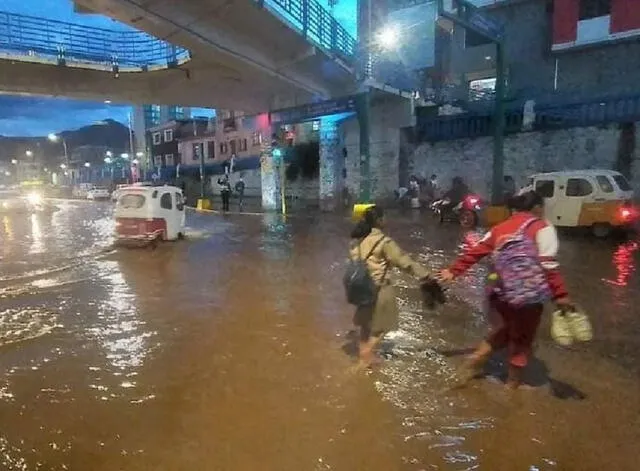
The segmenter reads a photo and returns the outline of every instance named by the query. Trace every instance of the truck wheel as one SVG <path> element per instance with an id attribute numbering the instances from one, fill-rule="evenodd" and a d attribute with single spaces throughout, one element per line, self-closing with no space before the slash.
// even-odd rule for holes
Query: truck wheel
<path id="1" fill-rule="evenodd" d="M 601 239 L 607 237 L 611 234 L 612 230 L 612 229 L 611 225 L 604 223 L 597 223 L 592 226 L 592 234 L 596 237 Z"/>

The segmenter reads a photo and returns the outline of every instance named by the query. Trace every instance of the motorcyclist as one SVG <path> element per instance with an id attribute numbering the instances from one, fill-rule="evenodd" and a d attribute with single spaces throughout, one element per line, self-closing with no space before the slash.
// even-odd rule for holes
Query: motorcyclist
<path id="1" fill-rule="evenodd" d="M 449 207 L 453 208 L 463 201 L 466 196 L 470 194 L 470 190 L 461 177 L 457 176 L 453 178 L 451 188 L 443 195 L 443 199 L 446 199 L 450 201 Z"/>

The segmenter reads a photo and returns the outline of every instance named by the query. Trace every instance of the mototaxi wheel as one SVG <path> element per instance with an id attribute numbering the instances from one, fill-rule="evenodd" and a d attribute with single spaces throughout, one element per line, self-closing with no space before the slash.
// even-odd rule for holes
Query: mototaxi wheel
<path id="1" fill-rule="evenodd" d="M 593 235 L 597 238 L 602 239 L 607 238 L 613 232 L 613 228 L 610 224 L 602 223 L 597 223 L 592 226 L 591 230 Z"/>

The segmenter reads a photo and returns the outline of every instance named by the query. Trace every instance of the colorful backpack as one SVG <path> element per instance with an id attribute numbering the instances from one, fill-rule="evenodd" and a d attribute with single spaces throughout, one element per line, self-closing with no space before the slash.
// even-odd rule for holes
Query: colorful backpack
<path id="1" fill-rule="evenodd" d="M 496 287 L 496 291 L 500 298 L 510 305 L 517 307 L 543 303 L 551 299 L 552 293 L 544 269 L 540 263 L 537 246 L 534 240 L 527 236 L 526 231 L 529 226 L 539 219 L 533 218 L 524 223 L 515 234 L 509 237 L 496 248 L 493 255 L 493 264 L 499 279 Z"/>

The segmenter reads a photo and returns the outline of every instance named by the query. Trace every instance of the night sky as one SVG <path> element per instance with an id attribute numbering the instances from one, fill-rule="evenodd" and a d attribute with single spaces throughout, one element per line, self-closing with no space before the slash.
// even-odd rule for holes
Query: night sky
<path id="1" fill-rule="evenodd" d="M 12 96 L 0 94 L 0 135 L 11 136 L 37 136 L 69 129 L 75 129 L 108 118 L 127 124 L 130 106 L 56 98 Z M 36 16 L 99 27 L 128 29 L 128 27 L 105 17 L 94 15 L 79 15 L 74 13 L 72 0 L 0 0 L 0 12 L 10 12 Z M 339 0 L 334 10 L 336 18 L 344 24 L 345 28 L 355 33 L 357 0 Z M 197 108 L 193 114 L 200 115 L 209 114 Z M 328 0 L 319 0 L 325 6 Z"/>

